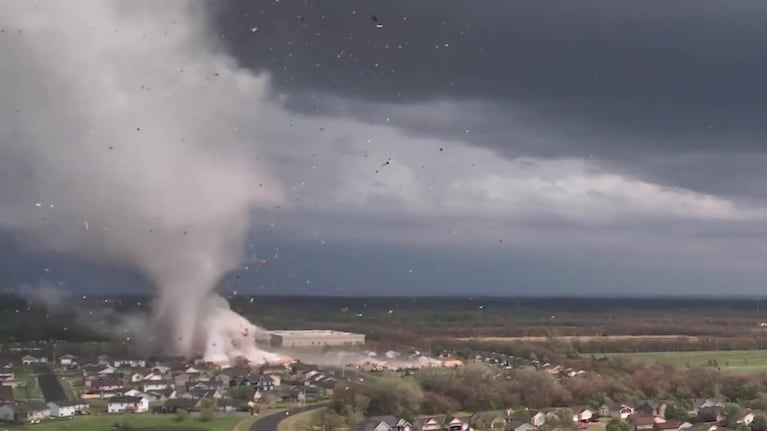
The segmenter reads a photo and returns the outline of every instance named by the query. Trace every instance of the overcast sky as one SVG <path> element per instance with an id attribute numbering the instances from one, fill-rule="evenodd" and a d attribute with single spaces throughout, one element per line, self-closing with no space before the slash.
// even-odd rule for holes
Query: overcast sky
<path id="1" fill-rule="evenodd" d="M 762 1 L 584 1 L 562 3 L 491 1 L 238 1 L 206 2 L 202 27 L 185 27 L 184 16 L 143 10 L 142 30 L 132 30 L 124 21 L 129 4 L 87 18 L 102 23 L 97 28 L 66 26 L 67 14 L 57 32 L 73 32 L 93 43 L 92 62 L 112 62 L 147 79 L 140 106 L 155 107 L 183 92 L 174 109 L 195 105 L 198 123 L 208 154 L 234 149 L 282 195 L 281 200 L 253 208 L 247 260 L 224 284 L 226 292 L 395 295 L 531 295 L 764 294 L 767 277 L 767 178 L 763 170 L 767 160 L 767 102 L 766 3 Z M 46 280 L 83 290 L 130 289 L 142 283 L 126 265 L 38 247 L 20 237 L 14 223 L 7 223 L 0 239 L 3 287 Z M 17 68 L 0 68 L 6 114 L 2 139 L 14 141 L 24 128 L 8 120 L 29 96 L 22 89 L 46 83 L 45 75 L 32 75 L 55 54 L 55 40 L 29 41 L 23 30 L 40 22 L 0 16 L 0 45 L 17 47 L 2 63 L 32 56 L 38 60 Z M 180 79 L 153 81 L 153 73 L 182 70 L 191 58 L 204 64 L 208 57 L 225 66 L 207 71 L 197 70 L 205 87 L 184 87 Z M 0 199 L 13 199 L 26 188 L 25 172 L 1 175 Z M 168 32 L 203 42 L 204 48 L 161 42 Z M 61 104 L 46 108 L 40 122 L 80 107 Z M 96 93 L 72 102 L 86 104 L 120 94 Z M 52 13 L 43 2 L 30 17 Z M 121 30 L 123 45 L 107 44 Z M 59 95 L 55 82 L 46 91 Z"/>

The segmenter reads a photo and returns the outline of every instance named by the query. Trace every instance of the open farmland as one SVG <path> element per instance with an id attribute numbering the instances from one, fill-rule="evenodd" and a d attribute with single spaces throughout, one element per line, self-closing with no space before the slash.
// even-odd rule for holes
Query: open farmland
<path id="1" fill-rule="evenodd" d="M 608 357 L 628 358 L 640 361 L 669 363 L 678 367 L 699 366 L 717 366 L 723 370 L 746 373 L 767 371 L 767 350 L 721 350 L 719 351 L 697 351 L 675 352 L 654 352 L 620 353 L 604 354 Z"/>
<path id="2" fill-rule="evenodd" d="M 700 337 L 685 335 L 607 335 L 603 336 L 591 335 L 568 335 L 566 336 L 517 336 L 499 337 L 495 336 L 485 337 L 459 337 L 458 339 L 462 341 L 469 341 L 474 340 L 478 341 L 499 342 L 532 342 L 555 341 L 591 341 L 595 340 L 614 341 L 649 340 L 674 340 L 695 341 Z"/>

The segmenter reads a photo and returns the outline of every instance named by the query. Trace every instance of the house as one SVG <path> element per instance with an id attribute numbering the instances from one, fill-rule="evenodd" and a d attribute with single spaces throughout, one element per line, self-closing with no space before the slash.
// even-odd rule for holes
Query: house
<path id="1" fill-rule="evenodd" d="M 130 374 L 129 379 L 131 383 L 139 383 L 143 381 L 143 378 L 146 373 L 136 372 L 134 372 Z"/>
<path id="2" fill-rule="evenodd" d="M 626 404 L 620 403 L 616 403 L 614 404 L 604 404 L 600 407 L 598 412 L 599 416 L 606 417 L 619 417 L 624 420 L 630 415 L 634 414 L 634 408 Z"/>
<path id="3" fill-rule="evenodd" d="M 753 412 L 749 410 L 745 410 L 736 420 L 737 425 L 738 424 L 742 424 L 749 425 L 754 421 L 755 416 Z"/>
<path id="4" fill-rule="evenodd" d="M 528 423 L 523 422 L 515 420 L 508 422 L 504 427 L 504 431 L 536 431 L 537 429 L 536 427 Z"/>
<path id="5" fill-rule="evenodd" d="M 142 387 L 144 392 L 155 391 L 161 391 L 167 389 L 171 386 L 169 381 L 152 381 L 144 380 Z"/>
<path id="6" fill-rule="evenodd" d="M 0 369 L 0 383 L 14 381 L 15 379 L 15 371 L 12 365 L 8 365 L 1 368 Z"/>
<path id="7" fill-rule="evenodd" d="M 78 364 L 78 358 L 70 354 L 65 354 L 59 358 L 59 364 L 62 366 L 66 367 L 70 367 Z"/>
<path id="8" fill-rule="evenodd" d="M 714 407 L 724 408 L 724 402 L 720 400 L 712 398 L 706 398 L 704 399 L 693 399 L 691 402 L 691 410 L 688 412 L 691 414 L 697 414 L 699 410 Z"/>
<path id="9" fill-rule="evenodd" d="M 231 412 L 240 411 L 244 409 L 248 405 L 244 401 L 235 399 L 227 398 L 222 398 L 217 400 L 218 411 Z"/>
<path id="10" fill-rule="evenodd" d="M 142 381 L 146 382 L 147 381 L 160 381 L 164 380 L 164 374 L 166 373 L 160 373 L 153 370 L 149 373 L 145 375 L 142 377 Z"/>
<path id="11" fill-rule="evenodd" d="M 193 388 L 186 392 L 190 397 L 198 399 L 208 398 L 215 399 L 219 399 L 223 397 L 220 391 L 216 389 Z"/>
<path id="12" fill-rule="evenodd" d="M 179 410 L 186 410 L 187 412 L 200 409 L 199 408 L 201 401 L 200 399 L 186 398 L 173 398 L 166 401 L 163 407 L 165 412 L 170 413 L 175 413 Z"/>
<path id="13" fill-rule="evenodd" d="M 0 407 L 0 420 L 11 422 L 28 423 L 36 423 L 50 417 L 50 409 L 45 403 L 33 401 L 31 401 L 24 404 L 15 405 L 7 404 Z"/>
<path id="14" fill-rule="evenodd" d="M 48 362 L 47 358 L 43 357 L 35 357 L 30 355 L 26 355 L 21 358 L 22 365 L 30 365 L 35 364 L 46 363 Z"/>
<path id="15" fill-rule="evenodd" d="M 505 418 L 501 412 L 491 411 L 485 412 L 478 412 L 469 417 L 469 422 L 472 428 L 477 429 L 486 429 L 503 428 L 505 423 Z"/>
<path id="16" fill-rule="evenodd" d="M 583 406 L 577 406 L 572 408 L 573 414 L 573 421 L 577 423 L 580 422 L 589 422 L 593 417 L 595 412 L 591 409 L 587 407 Z"/>
<path id="17" fill-rule="evenodd" d="M 644 430 L 652 430 L 656 423 L 663 423 L 667 421 L 661 417 L 645 414 L 636 413 L 629 416 L 627 420 L 633 427 L 635 431 Z"/>
<path id="18" fill-rule="evenodd" d="M 0 385 L 0 404 L 11 404 L 15 402 L 13 390 L 12 386 Z"/>
<path id="19" fill-rule="evenodd" d="M 178 397 L 178 393 L 173 389 L 170 388 L 162 391 L 152 391 L 148 392 L 143 396 L 152 401 L 165 401 L 169 399 Z"/>
<path id="20" fill-rule="evenodd" d="M 111 362 L 115 368 L 146 368 L 146 360 L 140 359 L 118 359 Z"/>
<path id="21" fill-rule="evenodd" d="M 115 374 L 116 370 L 112 367 L 108 365 L 104 364 L 89 364 L 82 367 L 83 375 L 86 377 L 92 375 L 102 375 Z"/>
<path id="22" fill-rule="evenodd" d="M 100 376 L 93 380 L 90 380 L 90 386 L 87 385 L 88 381 L 86 381 L 86 386 L 90 387 L 90 392 L 100 392 L 111 393 L 121 391 L 124 389 L 125 385 L 122 379 L 115 375 L 107 375 L 103 376 Z"/>
<path id="23" fill-rule="evenodd" d="M 88 404 L 80 400 L 66 400 L 46 403 L 50 411 L 50 416 L 55 417 L 69 417 L 74 416 L 88 410 Z"/>
<path id="24" fill-rule="evenodd" d="M 216 380 L 220 381 L 225 387 L 239 386 L 244 385 L 250 385 L 251 377 L 251 371 L 249 368 L 242 366 L 233 366 L 223 370 L 216 376 Z"/>
<path id="25" fill-rule="evenodd" d="M 126 412 L 137 413 L 143 413 L 149 411 L 149 403 L 148 399 L 142 397 L 120 396 L 115 396 L 108 399 L 107 408 L 107 413 L 122 413 Z"/>
<path id="26" fill-rule="evenodd" d="M 276 389 L 279 385 L 280 381 L 280 377 L 273 375 L 260 375 L 255 382 L 255 386 L 257 386 L 260 390 L 265 391 L 272 391 Z"/>
<path id="27" fill-rule="evenodd" d="M 189 374 L 185 372 L 180 372 L 182 373 L 177 373 L 173 375 L 173 381 L 176 387 L 183 387 L 190 383 L 194 382 L 199 375 Z"/>
<path id="28" fill-rule="evenodd" d="M 155 364 L 151 369 L 150 371 L 156 374 L 157 374 L 163 375 L 167 373 L 172 369 L 168 366 L 158 364 Z"/>
<path id="29" fill-rule="evenodd" d="M 532 413 L 529 423 L 536 427 L 540 427 L 544 425 L 546 421 L 547 417 L 547 413 L 544 411 L 539 411 L 533 414 Z"/>
<path id="30" fill-rule="evenodd" d="M 403 418 L 398 418 L 396 422 L 394 424 L 390 424 L 392 429 L 392 431 L 414 431 L 414 427 L 413 426 L 410 422 Z"/>
<path id="31" fill-rule="evenodd" d="M 686 429 L 685 431 L 717 431 L 718 429 L 717 425 L 716 424 L 708 423 L 698 423 L 700 424 L 696 424 L 691 427 Z"/>
<path id="32" fill-rule="evenodd" d="M 722 422 L 725 418 L 723 406 L 718 406 L 714 405 L 712 406 L 702 407 L 698 409 L 695 415 L 700 421 L 707 422 Z"/>
<path id="33" fill-rule="evenodd" d="M 364 421 L 354 426 L 354 431 L 413 431 L 413 425 L 403 418 L 399 418 L 392 416 L 380 416 L 376 417 L 371 417 Z"/>
<path id="34" fill-rule="evenodd" d="M 638 413 L 660 417 L 665 417 L 665 412 L 667 405 L 666 401 L 654 400 L 645 400 L 636 407 L 635 410 Z"/>
<path id="35" fill-rule="evenodd" d="M 199 376 L 201 373 L 202 372 L 198 369 L 193 367 L 189 367 L 185 369 L 184 372 L 185 373 L 189 375 L 194 375 Z"/>
<path id="36" fill-rule="evenodd" d="M 194 389 L 218 390 L 221 388 L 221 383 L 216 380 L 202 380 L 192 383 L 187 383 L 186 388 L 187 391 Z"/>
<path id="37" fill-rule="evenodd" d="M 284 365 L 276 364 L 266 364 L 260 368 L 260 372 L 263 374 L 277 374 L 284 373 L 288 371 L 288 367 Z"/>
<path id="38" fill-rule="evenodd" d="M 433 416 L 428 416 L 417 418 L 413 421 L 414 431 L 442 431 L 445 419 L 444 415 L 435 415 Z"/>
<path id="39" fill-rule="evenodd" d="M 473 431 L 468 421 L 468 417 L 460 417 L 454 416 L 446 419 L 445 424 L 445 431 Z"/>
<path id="40" fill-rule="evenodd" d="M 668 420 L 662 423 L 655 423 L 653 426 L 653 431 L 680 431 L 685 430 L 690 428 L 694 425 L 688 422 L 674 419 L 675 420 Z"/>

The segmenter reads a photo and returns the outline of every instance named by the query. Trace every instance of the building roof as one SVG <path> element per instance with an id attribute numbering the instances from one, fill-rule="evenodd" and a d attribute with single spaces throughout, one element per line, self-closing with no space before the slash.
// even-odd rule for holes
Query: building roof
<path id="1" fill-rule="evenodd" d="M 59 407 L 65 407 L 76 406 L 87 405 L 86 401 L 80 400 L 63 400 L 59 401 L 52 401 L 48 404 L 54 404 Z"/>
<path id="2" fill-rule="evenodd" d="M 362 422 L 359 423 L 354 426 L 354 431 L 373 431 L 379 424 L 384 423 L 390 428 L 396 425 L 399 420 L 397 417 L 389 415 L 385 416 L 371 417 Z"/>
<path id="3" fill-rule="evenodd" d="M 651 415 L 631 414 L 633 415 L 628 416 L 628 421 L 632 424 L 639 426 L 654 425 L 656 422 L 656 418 Z"/>
<path id="4" fill-rule="evenodd" d="M 321 337 L 344 336 L 360 336 L 364 335 L 355 333 L 331 330 L 277 330 L 275 331 L 271 331 L 270 334 L 279 336 L 288 337 L 295 337 L 299 336 L 304 337 Z"/>
<path id="5" fill-rule="evenodd" d="M 515 420 L 512 420 L 505 425 L 504 429 L 509 431 L 516 430 L 521 430 L 526 431 L 538 429 L 536 427 L 528 423 Z"/>
<path id="6" fill-rule="evenodd" d="M 665 422 L 656 424 L 657 428 L 662 429 L 675 429 L 680 427 L 681 425 L 685 423 L 686 422 L 678 419 L 670 419 Z"/>
<path id="7" fill-rule="evenodd" d="M 199 399 L 187 398 L 173 398 L 167 400 L 164 405 L 166 407 L 170 407 L 186 409 L 190 409 L 196 407 L 199 402 Z"/>
<path id="8" fill-rule="evenodd" d="M 252 370 L 250 368 L 243 366 L 234 366 L 222 370 L 220 374 L 224 375 L 228 377 L 240 377 L 249 376 Z"/>
<path id="9" fill-rule="evenodd" d="M 136 403 L 141 402 L 143 398 L 142 397 L 124 396 L 115 396 L 108 399 L 108 403 Z"/>

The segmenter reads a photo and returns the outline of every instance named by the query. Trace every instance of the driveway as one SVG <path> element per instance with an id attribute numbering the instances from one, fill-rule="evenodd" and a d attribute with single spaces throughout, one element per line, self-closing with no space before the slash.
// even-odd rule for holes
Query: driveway
<path id="1" fill-rule="evenodd" d="M 322 408 L 326 404 L 316 404 L 294 408 L 281 412 L 268 415 L 258 420 L 250 426 L 250 431 L 277 431 L 279 423 L 283 420 L 296 414 L 310 410 Z"/>

